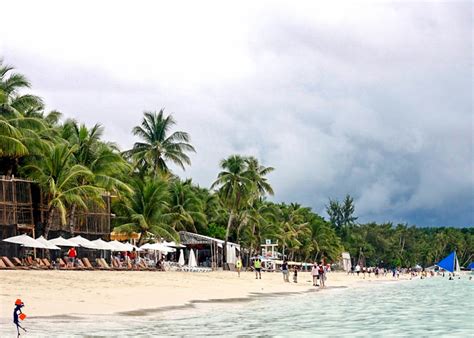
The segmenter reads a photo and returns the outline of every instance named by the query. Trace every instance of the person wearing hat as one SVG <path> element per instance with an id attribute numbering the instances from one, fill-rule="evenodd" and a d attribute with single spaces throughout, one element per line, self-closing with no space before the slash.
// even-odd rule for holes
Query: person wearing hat
<path id="1" fill-rule="evenodd" d="M 17 333 L 18 337 L 20 334 L 19 330 L 20 328 L 24 330 L 26 333 L 26 331 L 19 323 L 19 319 L 24 319 L 26 316 L 22 313 L 21 308 L 24 307 L 24 303 L 20 300 L 22 299 L 17 299 L 15 302 L 15 306 L 13 316 L 13 321 L 17 328 Z"/>

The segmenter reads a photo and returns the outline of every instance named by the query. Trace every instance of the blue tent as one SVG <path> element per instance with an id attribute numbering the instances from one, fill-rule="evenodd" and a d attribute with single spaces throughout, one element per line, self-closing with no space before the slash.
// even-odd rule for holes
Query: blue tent
<path id="1" fill-rule="evenodd" d="M 470 270 L 474 270 L 474 262 L 472 262 L 468 265 L 467 269 Z"/>
<path id="2" fill-rule="evenodd" d="M 436 265 L 445 270 L 450 272 L 454 272 L 456 269 L 456 254 L 454 250 L 453 252 L 449 254 L 449 255 L 439 262 Z"/>

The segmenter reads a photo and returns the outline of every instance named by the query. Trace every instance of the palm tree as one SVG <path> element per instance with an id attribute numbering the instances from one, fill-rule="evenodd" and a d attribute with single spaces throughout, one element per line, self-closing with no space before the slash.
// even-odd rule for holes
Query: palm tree
<path id="1" fill-rule="evenodd" d="M 33 95 L 27 94 L 20 95 L 19 92 L 30 87 L 30 83 L 23 75 L 16 73 L 12 73 L 14 68 L 8 65 L 4 65 L 2 59 L 0 59 L 0 160 L 5 163 L 2 165 L 7 168 L 5 174 L 10 175 L 15 171 L 15 167 L 18 163 L 18 159 L 27 155 L 38 148 L 40 140 L 37 132 L 45 129 L 45 125 L 40 118 L 28 116 L 24 113 L 34 109 L 43 109 L 43 104 L 40 98 Z"/>
<path id="2" fill-rule="evenodd" d="M 251 180 L 245 175 L 247 168 L 247 164 L 245 158 L 239 155 L 233 155 L 221 161 L 220 165 L 223 170 L 219 173 L 216 181 L 212 184 L 211 189 L 218 187 L 218 194 L 223 203 L 229 209 L 229 216 L 226 231 L 224 252 L 226 257 L 226 251 L 227 243 L 232 225 L 240 209 L 247 203 L 251 193 Z"/>
<path id="3" fill-rule="evenodd" d="M 243 241 L 248 246 L 250 255 L 253 255 L 254 249 L 258 249 L 264 238 L 273 238 L 277 236 L 278 232 L 278 225 L 277 221 L 279 213 L 279 209 L 272 203 L 269 203 L 261 199 L 258 199 L 253 202 L 250 208 L 242 212 L 242 218 L 245 218 L 240 223 L 238 230 L 238 238 L 242 232 Z"/>
<path id="4" fill-rule="evenodd" d="M 206 216 L 203 212 L 203 203 L 192 189 L 191 181 L 182 182 L 176 178 L 171 184 L 170 188 L 171 202 L 170 204 L 172 213 L 176 215 L 173 225 L 176 230 L 188 230 L 197 233 L 196 223 L 205 224 L 206 222 Z"/>
<path id="5" fill-rule="evenodd" d="M 285 256 L 285 249 L 288 248 L 293 256 L 295 250 L 300 248 L 302 244 L 300 238 L 310 235 L 310 230 L 307 222 L 305 222 L 303 214 L 305 209 L 298 204 L 292 203 L 289 205 L 283 204 L 280 209 L 281 211 L 279 219 L 280 227 L 280 231 L 279 238 L 282 244 L 283 254 Z"/>
<path id="6" fill-rule="evenodd" d="M 62 225 L 66 225 L 66 219 L 67 209 L 70 205 L 76 204 L 87 210 L 87 201 L 94 201 L 101 203 L 101 197 L 102 189 L 92 185 L 80 182 L 88 181 L 93 177 L 93 173 L 85 167 L 77 164 L 73 164 L 73 154 L 76 148 L 64 143 L 60 143 L 53 146 L 49 146 L 42 155 L 40 160 L 33 160 L 23 168 L 24 173 L 38 184 L 47 201 L 48 213 L 48 217 L 44 226 L 44 235 L 47 239 L 56 212 L 58 211 Z"/>
<path id="7" fill-rule="evenodd" d="M 114 208 L 118 213 L 117 221 L 124 223 L 114 228 L 114 231 L 130 233 L 134 232 L 140 234 L 139 246 L 144 242 L 150 234 L 168 239 L 179 240 L 177 233 L 170 222 L 177 216 L 170 212 L 169 199 L 168 181 L 162 178 L 141 180 L 140 178 L 134 178 L 131 184 L 133 192 L 125 195 L 117 202 Z"/>
<path id="8" fill-rule="evenodd" d="M 118 177 L 129 169 L 127 164 L 118 151 L 114 151 L 114 145 L 105 143 L 100 140 L 103 133 L 103 128 L 99 123 L 89 129 L 83 124 L 79 125 L 75 120 L 67 120 L 62 129 L 62 137 L 70 142 L 69 144 L 75 146 L 74 157 L 75 163 L 83 166 L 89 169 L 93 174 L 93 176 L 83 178 L 81 184 L 93 184 L 117 195 L 125 191 L 131 191 L 130 187 Z M 77 204 L 72 204 L 69 214 L 69 218 L 68 222 L 71 235 L 72 236 L 74 232 L 75 222 L 75 216 Z"/>
<path id="9" fill-rule="evenodd" d="M 274 171 L 274 167 L 265 167 L 259 164 L 258 160 L 254 157 L 249 157 L 245 160 L 247 164 L 247 169 L 244 175 L 252 182 L 254 198 L 258 199 L 259 198 L 265 196 L 266 194 L 270 195 L 274 195 L 273 189 L 265 176 Z"/>
<path id="10" fill-rule="evenodd" d="M 195 152 L 194 148 L 190 143 L 190 137 L 188 133 L 181 131 L 176 131 L 170 134 L 170 130 L 176 123 L 172 115 L 165 116 L 162 108 L 159 113 L 153 112 L 144 112 L 144 117 L 140 126 L 134 127 L 132 131 L 134 135 L 138 136 L 143 142 L 136 142 L 131 150 L 125 152 L 126 156 L 132 158 L 135 162 L 139 170 L 143 173 L 152 171 L 155 176 L 160 172 L 170 172 L 166 161 L 170 161 L 185 170 L 185 165 L 190 165 L 191 162 L 187 152 Z"/>
<path id="11" fill-rule="evenodd" d="M 43 109 L 43 101 L 37 96 L 29 94 L 20 94 L 21 90 L 29 89 L 31 85 L 27 78 L 21 74 L 13 72 L 14 67 L 4 64 L 2 59 L 0 59 L 0 115 L 20 115 L 26 111 L 31 110 L 34 106 L 37 111 Z"/>

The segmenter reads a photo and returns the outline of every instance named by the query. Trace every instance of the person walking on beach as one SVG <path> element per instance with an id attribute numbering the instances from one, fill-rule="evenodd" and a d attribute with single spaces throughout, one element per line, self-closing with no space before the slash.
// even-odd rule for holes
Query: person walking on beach
<path id="1" fill-rule="evenodd" d="M 237 260 L 235 266 L 238 273 L 238 277 L 240 277 L 240 273 L 242 268 L 242 261 L 240 257 L 241 256 L 237 257 Z"/>
<path id="2" fill-rule="evenodd" d="M 298 269 L 295 265 L 294 269 L 293 280 L 294 283 L 297 283 Z"/>
<path id="3" fill-rule="evenodd" d="M 311 273 L 313 280 L 313 286 L 319 286 L 318 282 L 319 276 L 319 268 L 317 263 L 315 261 L 314 263 L 311 272 Z"/>
<path id="4" fill-rule="evenodd" d="M 256 279 L 261 279 L 261 262 L 260 258 L 256 258 L 254 262 L 254 266 L 256 274 Z"/>
<path id="5" fill-rule="evenodd" d="M 70 264 L 70 267 L 74 267 L 76 258 L 77 257 L 77 253 L 74 247 L 71 247 L 68 251 L 69 264 L 68 265 Z"/>
<path id="6" fill-rule="evenodd" d="M 289 282 L 289 275 L 288 264 L 286 260 L 287 259 L 285 259 L 282 264 L 281 269 L 283 276 L 284 283 L 285 282 Z"/>
<path id="7" fill-rule="evenodd" d="M 325 287 L 325 279 L 326 277 L 325 270 L 323 262 L 321 262 L 321 264 L 319 266 L 319 273 L 320 287 L 323 288 Z"/>
<path id="8" fill-rule="evenodd" d="M 130 251 L 128 256 L 130 260 L 132 267 L 132 269 L 138 269 L 137 257 L 137 253 L 135 248 L 133 248 L 131 252 Z"/>
<path id="9" fill-rule="evenodd" d="M 360 265 L 358 263 L 355 268 L 355 273 L 356 271 L 357 276 L 359 276 L 361 269 Z"/>
<path id="10" fill-rule="evenodd" d="M 26 332 L 26 328 L 25 330 L 19 323 L 19 319 L 25 319 L 21 316 L 25 317 L 27 316 L 23 315 L 21 308 L 24 307 L 24 303 L 20 300 L 22 299 L 17 299 L 15 302 L 15 306 L 13 314 L 13 322 L 16 326 L 17 330 L 17 336 L 20 336 L 19 328 L 20 330 L 20 328 Z"/>

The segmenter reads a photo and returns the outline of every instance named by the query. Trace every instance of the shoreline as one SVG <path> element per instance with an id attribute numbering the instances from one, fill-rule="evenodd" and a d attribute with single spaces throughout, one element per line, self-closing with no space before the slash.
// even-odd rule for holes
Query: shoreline
<path id="1" fill-rule="evenodd" d="M 97 315 L 142 316 L 146 314 L 191 308 L 199 304 L 246 302 L 256 298 L 285 296 L 295 294 L 332 291 L 336 289 L 363 287 L 393 281 L 410 280 L 408 275 L 395 280 L 390 276 L 365 278 L 349 275 L 344 272 L 333 272 L 328 275 L 327 288 L 321 289 L 312 286 L 310 272 L 299 272 L 299 283 L 283 283 L 281 273 L 263 273 L 262 279 L 256 280 L 252 272 L 242 272 L 240 279 L 235 272 L 225 271 L 218 271 L 207 273 L 165 272 L 135 271 L 131 272 L 119 271 L 67 271 L 5 270 L 0 272 L 0 318 L 10 317 L 11 304 L 17 297 L 25 301 L 25 312 L 31 318 L 49 318 L 57 316 L 73 318 L 82 316 Z"/>

